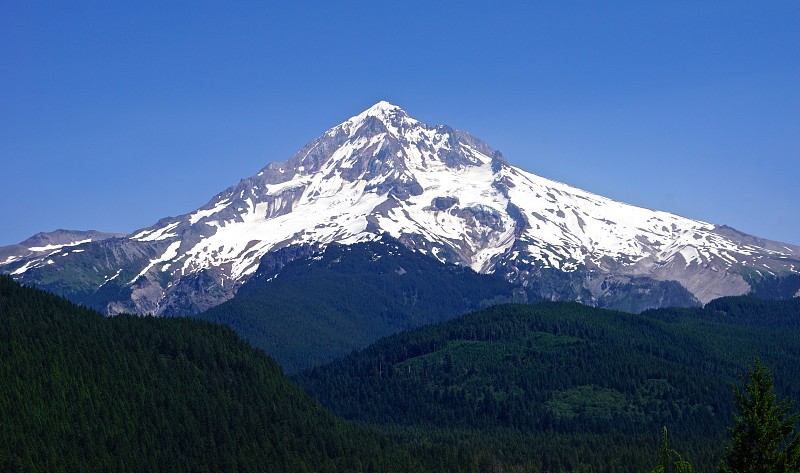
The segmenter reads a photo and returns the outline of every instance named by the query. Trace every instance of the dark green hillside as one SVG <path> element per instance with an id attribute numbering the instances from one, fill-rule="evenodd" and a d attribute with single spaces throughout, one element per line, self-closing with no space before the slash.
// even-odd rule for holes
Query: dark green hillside
<path id="1" fill-rule="evenodd" d="M 410 250 L 392 239 L 385 238 L 380 241 L 345 246 L 332 243 L 322 254 L 309 259 L 293 261 L 281 269 L 276 278 L 272 272 L 258 277 L 241 288 L 235 298 L 196 316 L 200 319 L 223 323 L 234 328 L 240 336 L 266 351 L 290 372 L 317 365 L 352 352 L 386 335 L 449 319 L 495 302 L 509 302 L 513 296 L 513 287 L 498 275 L 480 275 L 469 269 L 451 265 L 444 265 L 432 258 Z"/>
<path id="2" fill-rule="evenodd" d="M 800 274 L 790 274 L 778 276 L 770 275 L 760 275 L 757 277 L 751 273 L 748 282 L 752 286 L 751 295 L 762 298 L 769 299 L 788 299 L 800 295 Z"/>
<path id="3" fill-rule="evenodd" d="M 267 471 L 271 472 L 346 471 L 470 471 L 469 466 L 480 459 L 454 449 L 400 447 L 375 432 L 337 420 L 283 376 L 278 364 L 237 338 L 231 329 L 188 319 L 137 318 L 122 316 L 106 319 L 99 314 L 34 289 L 19 286 L 6 276 L 0 276 L 0 471 L 193 471 Z"/>
<path id="4" fill-rule="evenodd" d="M 297 379 L 311 394 L 342 417 L 392 426 L 408 435 L 417 435 L 420 428 L 504 431 L 512 439 L 527 435 L 537 440 L 529 453 L 546 457 L 566 455 L 573 466 L 585 460 L 599 466 L 626 457 L 627 471 L 642 471 L 656 454 L 657 441 L 652 438 L 664 424 L 670 427 L 675 445 L 692 454 L 697 462 L 711 466 L 720 454 L 733 407 L 731 388 L 757 351 L 774 371 L 779 391 L 797 399 L 800 392 L 800 300 L 763 301 L 742 297 L 717 300 L 703 308 L 654 310 L 638 315 L 603 310 L 572 303 L 497 306 L 444 323 L 385 338 L 366 349 L 325 366 L 306 371 Z"/>

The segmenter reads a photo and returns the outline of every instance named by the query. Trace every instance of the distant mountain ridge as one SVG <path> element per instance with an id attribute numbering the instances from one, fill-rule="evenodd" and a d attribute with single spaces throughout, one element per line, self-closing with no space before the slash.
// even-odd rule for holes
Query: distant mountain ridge
<path id="1" fill-rule="evenodd" d="M 111 238 L 121 238 L 127 236 L 122 233 L 110 233 L 91 230 L 86 231 L 58 229 L 51 232 L 40 232 L 18 244 L 0 247 L 0 265 L 7 265 L 24 259 L 28 260 L 63 249 L 94 241 L 99 241 Z"/>
<path id="2" fill-rule="evenodd" d="M 509 164 L 502 154 L 475 137 L 444 125 L 429 126 L 410 117 L 404 110 L 386 102 L 381 102 L 327 131 L 286 161 L 269 164 L 256 174 L 223 191 L 197 210 L 177 217 L 169 217 L 128 236 L 81 244 L 81 252 L 60 250 L 4 261 L 0 268 L 22 282 L 35 284 L 111 314 L 122 312 L 165 314 L 197 313 L 231 298 L 256 272 L 263 258 L 283 249 L 308 246 L 320 249 L 334 242 L 342 244 L 371 241 L 388 234 L 412 250 L 484 273 L 498 273 L 525 290 L 529 299 L 575 300 L 586 304 L 640 310 L 661 304 L 649 293 L 673 293 L 677 283 L 692 296 L 684 304 L 702 304 L 720 296 L 746 294 L 761 277 L 800 274 L 800 247 L 751 236 L 726 227 L 624 204 L 523 171 Z"/>

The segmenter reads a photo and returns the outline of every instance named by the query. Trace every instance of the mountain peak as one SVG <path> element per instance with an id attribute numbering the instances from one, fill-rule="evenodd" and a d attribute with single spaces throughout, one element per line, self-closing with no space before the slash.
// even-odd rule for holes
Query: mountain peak
<path id="1" fill-rule="evenodd" d="M 392 135 L 399 136 L 403 128 L 419 126 L 420 122 L 408 116 L 406 112 L 398 106 L 385 101 L 379 101 L 357 115 L 351 117 L 342 123 L 326 132 L 327 136 L 331 137 L 340 132 L 344 132 L 345 136 L 352 137 L 360 130 L 375 130 L 374 126 L 376 122 L 382 124 L 382 127 Z M 364 128 L 364 124 L 373 124 Z"/>
<path id="2" fill-rule="evenodd" d="M 395 111 L 402 111 L 402 109 L 398 106 L 382 100 L 378 102 L 369 108 L 365 112 L 369 115 L 374 116 Z"/>
<path id="3" fill-rule="evenodd" d="M 395 115 L 407 116 L 406 112 L 398 106 L 385 101 L 380 101 L 352 118 L 348 121 L 360 121 L 365 119 L 368 117 L 374 117 L 383 120 L 391 119 Z"/>

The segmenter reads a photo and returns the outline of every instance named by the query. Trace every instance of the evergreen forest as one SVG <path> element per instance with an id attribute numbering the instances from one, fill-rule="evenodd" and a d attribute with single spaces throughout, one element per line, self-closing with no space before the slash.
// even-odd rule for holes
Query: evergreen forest
<path id="1" fill-rule="evenodd" d="M 189 319 L 119 316 L 111 318 L 34 289 L 20 286 L 5 275 L 0 275 L 0 472 L 155 472 L 327 472 L 350 471 L 422 472 L 471 471 L 482 459 L 464 450 L 426 446 L 401 446 L 380 432 L 335 418 L 283 375 L 280 367 L 261 351 L 240 340 L 230 328 Z"/>
<path id="2" fill-rule="evenodd" d="M 502 453 L 508 461 L 524 457 L 544 471 L 644 471 L 658 454 L 660 430 L 667 425 L 674 446 L 697 465 L 696 471 L 712 471 L 723 454 L 734 402 L 732 388 L 757 354 L 774 372 L 778 391 L 789 398 L 800 399 L 800 299 L 773 301 L 742 296 L 715 300 L 703 308 L 657 309 L 639 315 L 598 309 L 573 303 L 546 303 L 496 306 L 447 322 L 388 337 L 359 352 L 300 374 L 295 379 L 325 406 L 342 417 L 392 429 L 398 437 L 442 442 L 467 440 Z"/>
<path id="3" fill-rule="evenodd" d="M 715 471 L 722 460 L 737 461 L 743 448 L 730 450 L 735 410 L 748 401 L 737 387 L 756 355 L 774 378 L 774 391 L 783 399 L 800 399 L 800 299 L 768 301 L 745 297 L 723 298 L 701 308 L 652 310 L 639 315 L 597 309 L 570 303 L 509 304 L 493 306 L 455 319 L 387 337 L 360 351 L 288 378 L 274 359 L 239 338 L 230 327 L 191 319 L 118 316 L 109 318 L 0 275 L 0 471 L 257 471 L 280 472 L 618 472 L 667 471 L 674 451 L 698 472 Z M 790 416 L 781 424 L 786 431 L 798 418 Z M 792 412 L 789 404 L 777 404 L 784 414 Z"/>
<path id="4" fill-rule="evenodd" d="M 384 336 L 452 318 L 491 304 L 515 300 L 514 287 L 499 275 L 483 275 L 466 268 L 442 263 L 431 257 L 412 251 L 393 239 L 385 237 L 381 240 L 353 245 L 330 244 L 324 251 L 312 257 L 291 261 L 277 272 L 260 269 L 259 274 L 241 288 L 235 298 L 192 317 L 231 326 L 243 338 L 273 356 L 287 372 L 292 373 L 341 357 L 366 346 Z"/>

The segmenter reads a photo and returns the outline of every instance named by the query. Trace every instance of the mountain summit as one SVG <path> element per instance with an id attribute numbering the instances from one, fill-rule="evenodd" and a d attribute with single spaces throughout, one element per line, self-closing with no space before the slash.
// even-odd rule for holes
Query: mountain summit
<path id="1" fill-rule="evenodd" d="M 123 311 L 163 314 L 196 312 L 230 298 L 265 262 L 307 256 L 333 242 L 344 244 L 375 240 L 387 234 L 414 250 L 447 263 L 460 264 L 485 273 L 498 271 L 527 291 L 530 298 L 566 299 L 613 307 L 622 290 L 640 294 L 683 291 L 693 303 L 749 292 L 753 278 L 800 272 L 800 247 L 757 238 L 726 227 L 624 204 L 511 167 L 501 153 L 467 133 L 443 125 L 429 126 L 412 118 L 398 106 L 382 101 L 324 133 L 286 161 L 271 163 L 254 175 L 223 191 L 193 213 L 168 218 L 128 236 L 87 243 L 6 263 L 0 268 L 24 282 L 33 283 L 112 313 Z M 643 306 L 660 305 L 657 297 Z"/>

